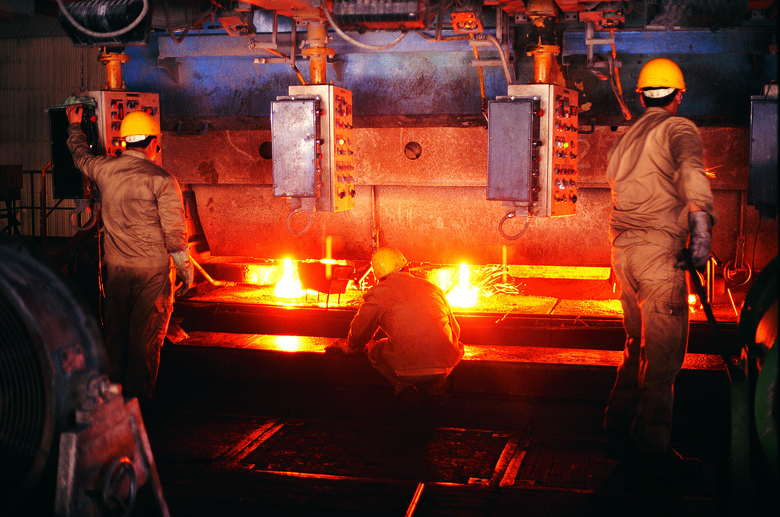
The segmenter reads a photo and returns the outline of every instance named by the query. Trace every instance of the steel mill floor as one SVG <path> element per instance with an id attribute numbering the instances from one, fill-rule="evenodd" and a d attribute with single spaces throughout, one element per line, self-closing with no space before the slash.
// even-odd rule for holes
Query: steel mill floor
<path id="1" fill-rule="evenodd" d="M 184 341 L 164 346 L 155 404 L 142 406 L 142 414 L 171 516 L 241 516 L 245 515 L 320 516 L 424 516 L 725 515 L 747 495 L 731 496 L 728 489 L 728 386 L 718 357 L 694 354 L 678 379 L 673 442 L 681 453 L 703 459 L 700 465 L 671 479 L 651 479 L 628 465 L 607 459 L 601 419 L 620 351 L 537 349 L 525 347 L 469 346 L 467 356 L 453 373 L 445 400 L 404 409 L 394 398 L 388 384 L 370 366 L 365 358 L 324 353 L 328 338 L 192 332 Z"/>

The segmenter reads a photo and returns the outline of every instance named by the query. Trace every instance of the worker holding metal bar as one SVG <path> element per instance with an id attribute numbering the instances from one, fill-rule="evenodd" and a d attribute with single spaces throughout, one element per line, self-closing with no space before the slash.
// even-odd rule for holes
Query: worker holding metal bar
<path id="1" fill-rule="evenodd" d="M 682 367 L 688 340 L 687 284 L 681 250 L 689 246 L 696 268 L 703 268 L 711 253 L 711 227 L 715 220 L 713 196 L 703 162 L 703 145 L 698 129 L 693 122 L 676 114 L 686 88 L 682 72 L 676 63 L 666 58 L 656 58 L 645 64 L 640 73 L 637 86 L 645 112 L 618 141 L 608 153 L 607 178 L 611 188 L 613 207 L 610 218 L 610 237 L 612 244 L 612 267 L 621 287 L 620 298 L 627 337 L 621 365 L 608 400 L 604 423 L 608 436 L 608 454 L 615 459 L 630 459 L 653 476 L 676 473 L 686 460 L 672 448 L 670 443 L 675 379 Z"/>
<path id="2" fill-rule="evenodd" d="M 65 110 L 69 123 L 67 144 L 73 156 L 74 164 L 99 187 L 101 195 L 103 261 L 105 268 L 103 283 L 105 298 L 103 314 L 109 378 L 114 382 L 122 384 L 124 394 L 144 402 L 151 399 L 156 383 L 161 349 L 173 308 L 174 281 L 181 284 L 175 294 L 180 295 L 192 285 L 194 270 L 188 254 L 185 216 L 181 191 L 177 180 L 153 161 L 160 149 L 159 144 L 161 134 L 159 123 L 150 115 L 141 111 L 130 112 L 121 120 L 120 133 L 126 144 L 126 151 L 120 156 L 95 156 L 88 147 L 81 125 L 83 111 L 81 105 L 71 105 Z"/>
<path id="3" fill-rule="evenodd" d="M 349 353 L 366 353 L 373 367 L 391 382 L 401 409 L 418 405 L 420 395 L 430 401 L 440 402 L 445 393 L 447 377 L 463 357 L 464 347 L 459 341 L 460 327 L 442 290 L 434 284 L 410 274 L 407 259 L 396 247 L 384 247 L 377 250 L 370 261 L 378 283 L 363 295 L 364 301 L 352 321 L 347 339 L 337 341 L 325 350 Z M 388 337 L 373 339 L 380 328 Z"/>

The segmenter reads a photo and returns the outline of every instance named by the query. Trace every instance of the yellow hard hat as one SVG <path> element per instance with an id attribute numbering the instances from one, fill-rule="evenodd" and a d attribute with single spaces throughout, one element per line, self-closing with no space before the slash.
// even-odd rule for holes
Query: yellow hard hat
<path id="1" fill-rule="evenodd" d="M 686 89 L 682 72 L 677 64 L 672 60 L 665 58 L 655 58 L 646 63 L 641 70 L 639 75 L 636 92 L 640 92 L 646 88 L 671 88 L 682 91 Z"/>
<path id="2" fill-rule="evenodd" d="M 120 135 L 127 143 L 132 143 L 141 141 L 150 136 L 159 136 L 161 133 L 160 126 L 156 119 L 151 115 L 143 111 L 131 111 L 123 118 L 120 129 Z"/>
<path id="3" fill-rule="evenodd" d="M 394 272 L 401 270 L 408 262 L 404 255 L 396 247 L 382 247 L 375 252 L 371 259 L 371 264 L 376 278 L 380 279 Z"/>

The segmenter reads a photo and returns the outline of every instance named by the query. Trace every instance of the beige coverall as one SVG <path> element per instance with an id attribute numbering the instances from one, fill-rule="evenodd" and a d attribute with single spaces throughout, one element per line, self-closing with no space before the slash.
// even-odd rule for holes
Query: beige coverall
<path id="1" fill-rule="evenodd" d="M 665 453 L 670 445 L 675 378 L 681 369 L 688 342 L 688 315 L 685 271 L 675 267 L 682 249 L 686 246 L 689 230 L 687 215 L 689 203 L 693 203 L 710 215 L 714 224 L 713 197 L 702 160 L 702 142 L 698 129 L 690 120 L 672 115 L 662 108 L 653 107 L 648 109 L 619 140 L 608 154 L 607 178 L 611 188 L 614 207 L 610 219 L 610 236 L 612 243 L 612 267 L 622 288 L 621 301 L 627 337 L 623 357 L 605 414 L 605 428 L 616 432 L 633 432 L 641 451 L 648 454 Z"/>
<path id="2" fill-rule="evenodd" d="M 79 124 L 71 124 L 68 129 L 69 136 L 67 144 L 73 155 L 75 165 L 100 188 L 101 195 L 105 276 L 104 329 L 110 380 L 123 384 L 124 395 L 138 397 L 150 397 L 153 393 L 158 371 L 160 352 L 173 308 L 173 277 L 169 253 L 187 250 L 187 237 L 182 195 L 177 180 L 161 167 L 151 162 L 142 151 L 129 149 L 119 157 L 92 155 Z"/>
<path id="3" fill-rule="evenodd" d="M 357 353 L 365 348 L 372 365 L 392 383 L 396 393 L 411 385 L 444 379 L 460 361 L 464 351 L 463 345 L 459 342 L 460 328 L 441 289 L 429 282 L 406 272 L 394 272 L 364 294 L 364 301 L 352 321 L 348 338 L 348 348 Z M 387 334 L 387 338 L 372 340 L 379 327 Z"/>

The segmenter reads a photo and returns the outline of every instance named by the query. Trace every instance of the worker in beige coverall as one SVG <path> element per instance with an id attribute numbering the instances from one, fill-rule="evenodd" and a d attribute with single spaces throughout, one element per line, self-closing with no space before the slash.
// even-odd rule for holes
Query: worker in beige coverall
<path id="1" fill-rule="evenodd" d="M 182 195 L 177 180 L 153 161 L 159 151 L 160 125 L 151 115 L 141 111 L 128 112 L 121 124 L 120 133 L 126 144 L 126 151 L 118 157 L 94 155 L 87 146 L 81 123 L 83 110 L 80 105 L 71 105 L 65 110 L 69 122 L 67 143 L 77 167 L 98 186 L 101 195 L 103 230 L 105 304 L 103 314 L 109 378 L 114 382 L 122 384 L 125 396 L 137 397 L 143 402 L 152 398 L 156 382 L 161 349 L 173 308 L 173 286 L 176 281 L 181 283 L 176 294 L 184 293 L 193 283 L 194 270 L 188 254 L 186 228 Z"/>
<path id="2" fill-rule="evenodd" d="M 418 402 L 418 387 L 423 396 L 441 397 L 447 377 L 463 356 L 464 346 L 459 342 L 460 328 L 442 290 L 433 284 L 410 273 L 407 260 L 396 247 L 384 247 L 377 250 L 370 261 L 379 283 L 365 293 L 363 303 L 352 320 L 347 340 L 338 341 L 328 347 L 328 351 L 339 351 L 347 353 L 366 353 L 371 363 L 391 384 L 402 405 L 413 406 Z M 379 327 L 385 332 L 387 338 L 373 339 Z"/>
<path id="3" fill-rule="evenodd" d="M 677 470 L 685 461 L 670 445 L 675 378 L 682 366 L 688 342 L 688 314 L 686 277 L 681 252 L 690 237 L 689 247 L 696 267 L 703 268 L 709 258 L 711 249 L 711 227 L 714 223 L 713 196 L 703 163 L 702 138 L 693 122 L 676 114 L 686 88 L 681 70 L 673 61 L 657 57 L 642 67 L 637 86 L 645 112 L 618 141 L 608 154 L 607 174 L 614 204 L 610 220 L 610 236 L 612 243 L 612 267 L 622 289 L 620 298 L 627 337 L 623 357 L 606 409 L 604 425 L 608 435 L 610 456 L 627 457 L 659 474 Z"/>

